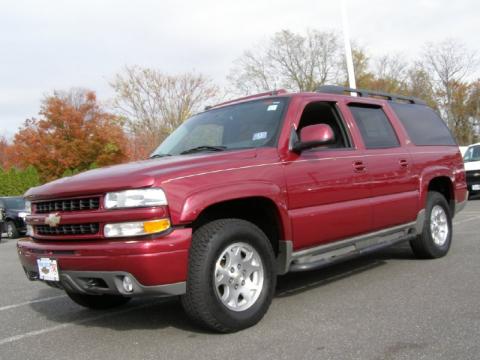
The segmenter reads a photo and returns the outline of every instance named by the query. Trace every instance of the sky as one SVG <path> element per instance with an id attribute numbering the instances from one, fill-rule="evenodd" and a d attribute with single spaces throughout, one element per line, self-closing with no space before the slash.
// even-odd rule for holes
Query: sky
<path id="1" fill-rule="evenodd" d="M 37 117 L 42 99 L 55 90 L 67 90 L 72 87 L 81 87 L 96 91 L 100 100 L 107 101 L 114 96 L 108 82 L 126 65 L 138 65 L 155 68 L 166 73 L 177 73 L 195 71 L 203 73 L 222 85 L 234 62 L 246 49 L 251 49 L 281 29 L 303 32 L 309 28 L 341 31 L 341 9 L 339 0 L 278 0 L 274 1 L 188 0 L 28 0 L 0 0 L 0 136 L 5 135 L 10 139 L 27 118 Z M 369 0 L 360 1 L 346 0 L 352 40 L 361 44 L 373 55 L 399 53 L 413 59 L 421 50 L 423 44 L 453 37 L 464 43 L 471 50 L 480 52 L 479 34 L 480 30 L 480 2 L 473 0 L 404 0 L 400 2 Z"/>

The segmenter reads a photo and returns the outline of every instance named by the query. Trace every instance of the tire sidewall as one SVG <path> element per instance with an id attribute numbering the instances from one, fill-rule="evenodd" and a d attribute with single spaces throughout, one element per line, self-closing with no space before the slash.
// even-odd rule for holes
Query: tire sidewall
<path id="1" fill-rule="evenodd" d="M 8 221 L 6 224 L 7 236 L 10 239 L 14 239 L 17 237 L 17 233 L 16 228 L 13 222 L 12 221 Z"/>
<path id="2" fill-rule="evenodd" d="M 233 329 L 238 329 L 250 326 L 256 323 L 262 318 L 269 306 L 275 289 L 276 279 L 273 252 L 269 240 L 262 231 L 252 224 L 240 220 L 231 223 L 221 231 L 214 234 L 210 239 L 209 250 L 206 256 L 204 263 L 202 278 L 205 283 L 206 295 L 204 299 L 210 311 L 214 314 L 218 321 Z M 237 312 L 229 309 L 223 304 L 219 298 L 215 289 L 214 278 L 215 265 L 217 260 L 225 249 L 231 244 L 240 242 L 248 244 L 256 250 L 260 257 L 262 262 L 264 273 L 264 281 L 262 290 L 260 295 L 252 306 L 246 310 Z M 245 226 L 247 224 L 252 226 Z"/>
<path id="3" fill-rule="evenodd" d="M 445 198 L 440 194 L 435 192 L 429 194 L 427 205 L 427 210 L 424 229 L 424 238 L 427 240 L 424 245 L 427 247 L 429 252 L 435 257 L 441 257 L 447 254 L 451 245 L 452 237 L 452 220 L 450 208 Z M 441 246 L 437 245 L 433 240 L 430 226 L 431 220 L 431 213 L 434 206 L 441 206 L 445 212 L 447 217 L 448 231 L 448 235 L 445 243 Z"/>

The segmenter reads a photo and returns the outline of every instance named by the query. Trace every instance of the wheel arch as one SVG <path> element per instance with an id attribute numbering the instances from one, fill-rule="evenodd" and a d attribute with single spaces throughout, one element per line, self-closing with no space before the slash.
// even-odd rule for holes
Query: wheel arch
<path id="1" fill-rule="evenodd" d="M 270 241 L 274 250 L 275 255 L 278 255 L 280 240 L 285 239 L 286 233 L 290 230 L 285 228 L 286 226 L 281 214 L 281 210 L 273 199 L 263 196 L 247 196 L 249 197 L 234 198 L 212 203 L 202 209 L 191 224 L 194 231 L 206 223 L 223 218 L 236 218 L 248 221 L 259 227 L 266 235 Z"/>
<path id="2" fill-rule="evenodd" d="M 436 174 L 429 177 L 427 181 L 424 182 L 424 189 L 421 198 L 421 204 L 426 204 L 428 192 L 435 191 L 443 195 L 447 201 L 449 205 L 450 211 L 453 217 L 455 213 L 455 195 L 454 182 L 449 174 L 444 173 L 442 174 Z"/>

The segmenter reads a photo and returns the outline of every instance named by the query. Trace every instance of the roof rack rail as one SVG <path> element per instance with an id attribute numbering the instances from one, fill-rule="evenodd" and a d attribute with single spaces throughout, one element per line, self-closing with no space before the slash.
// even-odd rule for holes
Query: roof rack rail
<path id="1" fill-rule="evenodd" d="M 365 97 L 382 98 L 391 101 L 404 102 L 412 104 L 417 104 L 426 105 L 425 101 L 418 98 L 401 95 L 375 91 L 363 89 L 355 89 L 341 86 L 329 85 L 325 85 L 317 88 L 316 92 L 324 93 L 339 94 L 343 95 L 351 93 L 355 93 L 361 97 Z"/>
<path id="2" fill-rule="evenodd" d="M 231 100 L 210 106 L 206 106 L 204 110 L 206 111 L 219 106 L 223 106 L 232 103 L 240 101 L 248 100 L 256 98 L 264 97 L 269 96 L 275 96 L 288 93 L 288 91 L 284 89 L 279 89 L 277 90 L 269 91 L 252 95 L 247 96 Z"/>

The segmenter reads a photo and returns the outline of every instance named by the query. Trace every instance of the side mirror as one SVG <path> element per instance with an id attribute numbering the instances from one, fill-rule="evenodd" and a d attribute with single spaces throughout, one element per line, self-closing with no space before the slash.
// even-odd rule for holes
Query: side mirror
<path id="1" fill-rule="evenodd" d="M 335 136 L 332 129 L 329 125 L 325 124 L 316 124 L 314 125 L 306 126 L 301 129 L 300 134 L 300 140 L 295 142 L 292 147 L 293 151 L 298 153 L 306 149 L 312 148 L 318 146 L 331 144 L 335 142 Z"/>

